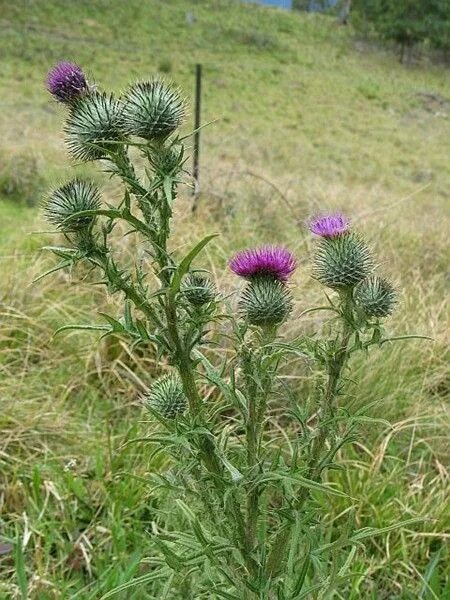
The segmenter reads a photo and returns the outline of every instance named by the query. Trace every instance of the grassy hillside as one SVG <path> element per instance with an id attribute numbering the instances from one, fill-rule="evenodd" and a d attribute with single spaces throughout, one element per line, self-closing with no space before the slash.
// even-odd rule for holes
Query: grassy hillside
<path id="1" fill-rule="evenodd" d="M 358 402 L 380 401 L 372 413 L 392 420 L 393 428 L 368 429 L 360 443 L 342 458 L 353 468 L 345 481 L 351 495 L 361 499 L 357 513 L 358 526 L 386 526 L 399 519 L 417 515 L 425 520 L 413 528 L 377 539 L 355 556 L 355 578 L 338 598 L 431 599 L 450 597 L 445 571 L 448 524 L 445 511 L 448 488 L 448 328 L 450 197 L 450 82 L 447 71 L 427 64 L 405 70 L 391 54 L 371 50 L 330 19 L 225 1 L 103 0 L 0 0 L 0 232 L 0 549 L 0 598 L 63 599 L 93 599 L 146 570 L 151 550 L 149 535 L 155 498 L 145 481 L 145 474 L 160 465 L 148 462 L 146 446 L 123 444 L 148 430 L 136 395 L 157 370 L 153 356 L 135 357 L 121 340 L 98 342 L 91 333 L 52 337 L 53 330 L 67 322 L 93 323 L 97 310 L 116 311 L 116 301 L 81 281 L 81 274 L 61 274 L 32 285 L 31 280 L 54 263 L 38 249 L 52 240 L 36 210 L 25 205 L 46 187 L 73 175 L 61 135 L 63 109 L 50 101 L 43 84 L 48 67 L 63 58 L 80 63 L 102 87 L 120 91 L 131 79 L 161 72 L 176 82 L 191 99 L 194 64 L 204 64 L 204 122 L 214 121 L 202 134 L 200 207 L 195 217 L 190 214 L 188 190 L 181 200 L 175 220 L 179 248 L 213 230 L 222 234 L 207 257 L 221 287 L 230 285 L 225 266 L 231 251 L 256 241 L 281 241 L 296 250 L 301 265 L 295 277 L 298 314 L 321 293 L 309 278 L 308 245 L 301 226 L 311 212 L 337 207 L 345 211 L 370 238 L 387 274 L 394 278 L 401 292 L 400 308 L 388 325 L 395 335 L 414 332 L 432 336 L 435 341 L 403 343 L 371 356 L 368 366 L 355 365 Z M 289 334 L 321 325 L 316 319 L 293 319 Z M 121 598 L 138 600 L 155 597 L 143 586 Z M 115 184 L 96 174 L 111 200 Z M 343 510 L 338 501 L 330 510 L 330 520 Z M 92 172 L 90 168 L 77 166 L 79 172 Z"/>

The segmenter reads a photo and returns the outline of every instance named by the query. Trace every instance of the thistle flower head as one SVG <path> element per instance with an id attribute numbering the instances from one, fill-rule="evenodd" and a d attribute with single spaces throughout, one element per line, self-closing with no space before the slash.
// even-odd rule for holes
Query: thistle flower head
<path id="1" fill-rule="evenodd" d="M 89 215 L 77 217 L 69 219 L 71 216 L 83 211 L 99 209 L 101 204 L 101 197 L 98 188 L 92 183 L 79 179 L 75 179 L 49 193 L 49 195 L 43 203 L 43 212 L 47 221 L 66 233 L 78 231 L 88 228 L 91 223 L 95 220 L 95 216 Z"/>
<path id="2" fill-rule="evenodd" d="M 124 96 L 124 109 L 123 114 L 125 129 L 127 133 L 150 140 L 164 140 L 176 129 L 181 125 L 185 115 L 185 105 L 178 91 L 169 86 L 160 79 L 155 79 L 148 81 L 136 82 Z"/>
<path id="3" fill-rule="evenodd" d="M 75 100 L 89 91 L 88 83 L 84 73 L 80 67 L 73 63 L 63 61 L 54 66 L 49 72 L 47 76 L 47 89 L 54 97 L 57 100 L 64 103 L 69 103 Z"/>
<path id="4" fill-rule="evenodd" d="M 117 151 L 119 142 L 124 141 L 120 103 L 111 95 L 104 93 L 94 92 L 76 100 L 72 103 L 70 113 L 66 122 L 65 129 L 69 151 L 77 159 L 88 161 L 104 158 L 111 152 Z"/>
<path id="5" fill-rule="evenodd" d="M 335 238 L 347 232 L 350 224 L 348 219 L 343 215 L 339 213 L 334 214 L 314 217 L 313 217 L 309 224 L 310 231 L 318 236 L 326 238 Z"/>
<path id="6" fill-rule="evenodd" d="M 237 275 L 248 279 L 265 277 L 274 279 L 283 282 L 287 281 L 290 276 L 296 268 L 296 262 L 295 258 L 291 252 L 285 248 L 271 245 L 267 245 L 259 248 L 248 249 L 238 253 L 230 260 L 229 267 Z"/>
<path id="7" fill-rule="evenodd" d="M 169 374 L 161 377 L 153 384 L 150 390 L 144 397 L 145 404 L 151 409 L 158 413 L 166 419 L 174 419 L 184 413 L 187 407 L 187 400 L 183 390 L 181 380 L 175 375 Z"/>
<path id="8" fill-rule="evenodd" d="M 187 275 L 182 284 L 181 290 L 188 302 L 195 306 L 201 306 L 211 302 L 215 299 L 216 291 L 214 284 L 208 277 L 196 273 L 192 273 Z"/>
<path id="9" fill-rule="evenodd" d="M 373 262 L 371 254 L 367 246 L 360 237 L 352 233 L 331 238 L 325 237 L 319 243 L 313 261 L 313 276 L 322 283 L 332 288 L 339 289 L 351 287 L 355 285 L 370 275 L 373 268 Z"/>
<path id="10" fill-rule="evenodd" d="M 264 278 L 255 278 L 250 281 L 242 292 L 239 302 L 239 309 L 242 315 L 250 324 L 262 327 L 272 327 L 280 324 L 287 319 L 292 309 L 292 303 L 290 290 L 283 282 L 272 278 L 262 277 Z"/>
<path id="11" fill-rule="evenodd" d="M 390 282 L 383 278 L 376 276 L 371 276 L 359 283 L 354 290 L 354 298 L 356 303 L 368 317 L 376 317 L 381 318 L 389 316 L 392 312 L 396 303 L 396 294 L 394 289 Z"/>

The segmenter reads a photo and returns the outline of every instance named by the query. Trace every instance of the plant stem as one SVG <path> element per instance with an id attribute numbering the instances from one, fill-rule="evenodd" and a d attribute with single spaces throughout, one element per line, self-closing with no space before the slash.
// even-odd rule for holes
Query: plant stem
<path id="1" fill-rule="evenodd" d="M 328 436 L 330 429 L 329 419 L 333 417 L 335 410 L 335 405 L 338 388 L 343 369 L 348 359 L 348 349 L 349 341 L 353 330 L 348 318 L 352 313 L 353 303 L 351 291 L 342 292 L 343 330 L 338 349 L 334 353 L 328 364 L 328 379 L 326 388 L 321 407 L 321 415 L 317 437 L 314 439 L 310 457 L 308 461 L 308 467 L 306 475 L 307 479 L 317 480 L 320 476 L 320 458 Z M 299 510 L 309 495 L 307 488 L 303 488 L 300 494 L 295 508 Z"/>

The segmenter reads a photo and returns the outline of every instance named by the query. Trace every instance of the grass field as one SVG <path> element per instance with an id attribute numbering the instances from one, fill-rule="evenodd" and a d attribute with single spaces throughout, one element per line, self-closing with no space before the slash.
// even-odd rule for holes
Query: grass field
<path id="1" fill-rule="evenodd" d="M 425 63 L 406 69 L 391 54 L 368 46 L 326 17 L 292 13 L 222 0 L 139 1 L 67 0 L 0 1 L 0 234 L 0 598 L 93 600 L 144 571 L 151 548 L 149 532 L 157 499 L 146 484 L 145 474 L 161 465 L 149 461 L 146 447 L 124 444 L 148 429 L 137 395 L 158 369 L 153 357 L 134 357 L 123 340 L 98 341 L 91 333 L 51 336 L 60 324 L 96 322 L 96 310 L 117 311 L 117 301 L 70 274 L 58 274 L 33 285 L 32 280 L 54 262 L 38 249 L 52 240 L 36 209 L 26 205 L 45 188 L 73 175 L 61 134 L 63 109 L 50 101 L 43 84 L 48 68 L 62 58 L 78 61 L 101 86 L 119 92 L 131 79 L 161 73 L 179 84 L 191 100 L 194 64 L 204 64 L 204 122 L 215 121 L 202 132 L 200 205 L 192 217 L 188 189 L 180 200 L 175 224 L 177 249 L 214 230 L 221 234 L 206 257 L 221 287 L 232 287 L 225 263 L 232 251 L 255 242 L 278 241 L 290 246 L 299 257 L 295 294 L 298 314 L 322 293 L 309 276 L 309 243 L 302 222 L 315 210 L 342 208 L 371 241 L 386 273 L 394 279 L 400 291 L 400 306 L 388 325 L 394 335 L 413 333 L 431 336 L 434 340 L 402 342 L 370 357 L 364 365 L 354 364 L 357 402 L 378 401 L 372 415 L 389 419 L 393 427 L 367 428 L 358 444 L 340 458 L 350 469 L 334 475 L 358 501 L 357 526 L 384 526 L 409 517 L 424 518 L 418 525 L 377 538 L 356 555 L 353 571 L 360 574 L 337 597 L 343 599 L 450 599 L 448 572 L 449 516 L 448 512 L 449 338 L 450 124 L 450 79 L 445 68 Z M 292 320 L 288 335 L 320 326 L 318 319 Z M 117 598 L 136 600 L 156 597 L 143 585 Z M 115 183 L 95 174 L 112 200 Z M 338 501 L 330 509 L 330 520 L 344 509 Z M 93 173 L 92 168 L 76 166 L 78 173 Z"/>

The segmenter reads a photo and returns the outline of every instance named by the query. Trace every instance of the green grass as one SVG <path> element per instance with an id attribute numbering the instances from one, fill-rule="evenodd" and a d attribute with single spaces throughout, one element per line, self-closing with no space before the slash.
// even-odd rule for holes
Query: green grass
<path id="1" fill-rule="evenodd" d="M 158 499 L 145 482 L 146 474 L 162 465 L 148 460 L 148 447 L 125 442 L 148 431 L 137 395 L 157 370 L 154 356 L 132 356 L 122 341 L 98 341 L 91 333 L 51 337 L 60 324 L 96 322 L 96 310 L 118 311 L 118 303 L 81 279 L 84 273 L 60 274 L 33 285 L 31 280 L 54 263 L 38 249 L 52 240 L 40 218 L 20 200 L 20 184 L 28 197 L 31 183 L 23 168 L 15 173 L 12 157 L 31 158 L 46 184 L 53 184 L 73 174 L 61 137 L 63 109 L 50 101 L 42 85 L 48 66 L 65 57 L 78 61 L 101 86 L 119 91 L 132 79 L 164 71 L 191 97 L 195 62 L 204 64 L 204 121 L 218 120 L 202 132 L 202 194 L 196 219 L 190 215 L 188 192 L 181 198 L 176 219 L 176 245 L 180 248 L 212 230 L 222 234 L 205 257 L 222 288 L 230 289 L 234 284 L 225 267 L 227 257 L 238 247 L 263 240 L 280 241 L 294 248 L 301 262 L 295 278 L 298 314 L 322 294 L 309 277 L 309 244 L 300 227 L 311 211 L 339 207 L 347 212 L 372 241 L 384 269 L 402 290 L 400 308 L 388 324 L 394 335 L 413 332 L 433 336 L 434 342 L 403 342 L 371 355 L 367 364 L 355 364 L 355 403 L 379 401 L 372 413 L 392 421 L 393 427 L 367 428 L 359 443 L 340 458 L 351 469 L 334 475 L 358 499 L 357 526 L 387 526 L 403 518 L 424 517 L 421 523 L 374 540 L 356 555 L 353 571 L 361 574 L 339 596 L 346 599 L 432 599 L 450 597 L 445 571 L 449 521 L 446 517 L 449 372 L 448 252 L 450 168 L 448 150 L 450 108 L 437 109 L 427 101 L 424 91 L 450 99 L 448 71 L 430 64 L 404 69 L 390 53 L 364 49 L 349 30 L 319 15 L 296 14 L 225 1 L 43 1 L 0 2 L 0 132 L 2 139 L 0 182 L 12 177 L 19 187 L 0 202 L 0 509 L 1 543 L 10 542 L 16 548 L 0 557 L 0 598 L 93 599 L 147 570 L 146 560 L 152 553 L 149 531 Z M 288 335 L 321 326 L 313 317 L 293 321 Z M 120 597 L 135 600 L 155 597 L 143 586 Z M 345 507 L 337 501 L 328 508 L 327 519 L 336 518 Z M 96 175 L 110 197 L 114 197 L 114 183 Z M 305 384 L 299 379 L 299 398 Z"/>

